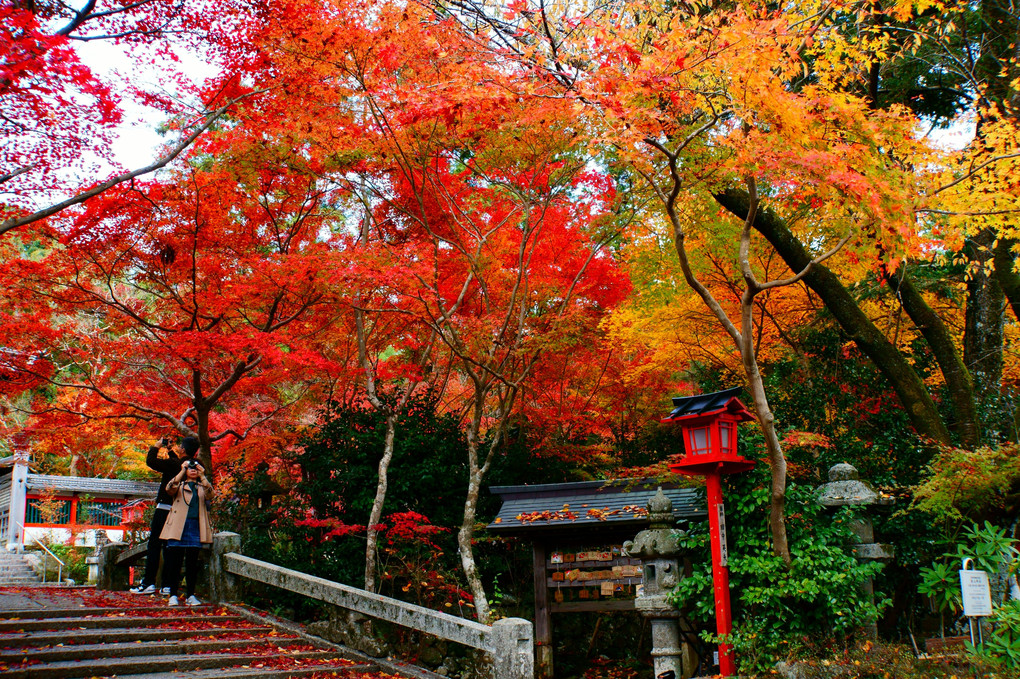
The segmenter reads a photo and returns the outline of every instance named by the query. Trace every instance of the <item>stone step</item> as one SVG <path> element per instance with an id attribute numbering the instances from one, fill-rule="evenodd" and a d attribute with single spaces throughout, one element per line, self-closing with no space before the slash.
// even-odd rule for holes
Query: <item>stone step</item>
<path id="1" fill-rule="evenodd" d="M 295 679 L 317 675 L 339 679 L 357 679 L 368 673 L 378 672 L 376 665 L 366 664 L 349 665 L 350 664 L 322 664 L 284 669 L 259 668 L 254 666 L 225 669 L 204 670 L 185 672 L 178 671 L 140 674 L 131 675 L 131 679 Z M 372 679 L 378 678 L 377 673 Z"/>
<path id="2" fill-rule="evenodd" d="M 152 598 L 139 596 L 139 605 L 127 607 L 97 607 L 70 609 L 37 609 L 0 611 L 0 621 L 16 619 L 35 620 L 57 618 L 65 618 L 72 613 L 77 618 L 110 616 L 124 614 L 119 617 L 136 617 L 157 612 L 167 611 L 168 607 L 164 600 L 156 599 L 164 602 L 160 605 L 148 605 Z M 217 608 L 211 604 L 204 604 L 200 606 L 184 606 L 180 607 L 182 614 L 208 614 Z"/>
<path id="3" fill-rule="evenodd" d="M 80 677 L 118 677 L 143 673 L 206 670 L 251 665 L 263 660 L 256 656 L 226 653 L 211 653 L 196 655 L 179 654 L 150 657 L 107 658 L 88 661 L 60 661 L 37 664 L 11 664 L 2 670 L 5 679 L 72 679 Z M 286 655 L 291 660 L 335 660 L 336 654 L 328 651 L 313 651 Z"/>
<path id="4" fill-rule="evenodd" d="M 294 637 L 280 635 L 272 636 L 273 627 L 233 627 L 227 625 L 220 627 L 209 627 L 197 630 L 167 629 L 123 629 L 75 630 L 74 637 L 71 643 L 78 644 L 98 644 L 143 641 L 169 641 L 177 639 L 192 639 L 196 637 L 205 637 L 223 634 L 241 634 L 264 635 L 277 639 L 293 639 Z M 31 648 L 41 646 L 54 646 L 68 643 L 68 635 L 64 632 L 26 632 L 0 635 L 0 645 L 7 648 Z"/>
<path id="5" fill-rule="evenodd" d="M 223 624 L 243 620 L 240 616 L 233 615 L 225 616 L 195 614 L 189 616 L 183 609 L 179 615 L 172 617 L 118 617 L 84 618 L 66 617 L 32 620 L 0 620 L 0 633 L 42 630 L 65 630 L 74 631 L 86 629 L 134 628 L 152 628 L 163 624 L 186 619 L 192 622 L 208 622 Z"/>
<path id="6" fill-rule="evenodd" d="M 19 586 L 42 583 L 38 576 L 25 576 L 23 577 L 0 577 L 0 586 Z"/>
<path id="7" fill-rule="evenodd" d="M 235 649 L 272 646 L 285 653 L 288 647 L 310 645 L 307 641 L 297 638 L 282 638 L 265 635 L 246 639 L 185 639 L 166 641 L 126 642 L 113 643 L 109 642 L 90 644 L 77 643 L 39 648 L 17 648 L 0 650 L 0 662 L 12 666 L 27 660 L 30 664 L 77 660 L 91 660 L 109 658 L 147 657 L 216 652 L 225 653 L 236 653 Z"/>

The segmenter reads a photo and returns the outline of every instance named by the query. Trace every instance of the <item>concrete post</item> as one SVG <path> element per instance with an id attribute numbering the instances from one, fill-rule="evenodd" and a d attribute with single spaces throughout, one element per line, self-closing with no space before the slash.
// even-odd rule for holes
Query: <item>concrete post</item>
<path id="1" fill-rule="evenodd" d="M 210 593 L 210 597 L 213 602 L 238 601 L 239 595 L 238 578 L 226 570 L 225 555 L 231 553 L 240 553 L 241 539 L 239 534 L 231 532 L 219 532 L 214 535 L 208 566 Z"/>
<path id="2" fill-rule="evenodd" d="M 112 542 L 103 546 L 99 552 L 97 562 L 97 587 L 102 590 L 117 591 L 127 589 L 128 585 L 127 578 L 127 569 L 118 567 L 117 560 L 126 547 L 124 543 Z"/>
<path id="3" fill-rule="evenodd" d="M 493 679 L 534 679 L 534 640 L 533 627 L 530 621 L 518 618 L 507 618 L 496 621 L 492 626 L 493 656 Z"/>
<path id="4" fill-rule="evenodd" d="M 0 537 L 4 540 L 7 551 L 22 553 L 24 549 L 24 526 L 27 503 L 27 479 L 29 471 L 30 453 L 24 436 L 17 435 L 14 442 L 14 456 L 8 513 L 8 534 Z"/>

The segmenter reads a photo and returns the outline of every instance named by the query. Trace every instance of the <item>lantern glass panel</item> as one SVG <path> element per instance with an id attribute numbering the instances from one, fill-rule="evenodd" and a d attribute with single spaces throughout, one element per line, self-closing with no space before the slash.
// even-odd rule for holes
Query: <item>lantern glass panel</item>
<path id="1" fill-rule="evenodd" d="M 689 450 L 691 455 L 701 455 L 710 453 L 710 428 L 706 426 L 688 429 Z"/>
<path id="2" fill-rule="evenodd" d="M 731 455 L 736 453 L 735 423 L 724 421 L 719 423 L 720 429 L 721 453 Z"/>

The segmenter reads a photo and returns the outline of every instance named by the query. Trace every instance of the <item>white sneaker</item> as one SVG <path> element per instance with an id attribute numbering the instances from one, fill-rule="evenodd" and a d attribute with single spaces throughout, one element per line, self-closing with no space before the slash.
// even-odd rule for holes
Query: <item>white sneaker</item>
<path id="1" fill-rule="evenodd" d="M 169 596 L 170 594 L 170 589 L 169 587 L 165 587 L 160 590 L 160 595 L 164 597 Z"/>
<path id="2" fill-rule="evenodd" d="M 186 605 L 193 606 L 200 605 L 203 603 L 195 596 L 191 594 L 186 601 Z"/>
<path id="3" fill-rule="evenodd" d="M 156 593 L 157 589 L 153 583 L 149 585 L 144 587 L 140 585 L 129 590 L 130 593 L 144 595 L 152 595 Z"/>
<path id="4" fill-rule="evenodd" d="M 179 606 L 179 601 L 177 596 L 171 596 L 168 602 L 168 606 L 173 607 Z"/>

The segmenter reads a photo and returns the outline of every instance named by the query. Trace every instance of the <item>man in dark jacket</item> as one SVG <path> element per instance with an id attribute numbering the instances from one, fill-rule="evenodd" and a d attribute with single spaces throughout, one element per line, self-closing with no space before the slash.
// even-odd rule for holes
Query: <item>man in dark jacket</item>
<path id="1" fill-rule="evenodd" d="M 170 511 L 173 500 L 167 491 L 166 485 L 178 475 L 185 460 L 194 459 L 199 449 L 199 442 L 194 437 L 186 437 L 181 442 L 182 457 L 178 457 L 173 449 L 167 448 L 168 456 L 165 460 L 159 457 L 160 449 L 169 446 L 165 437 L 147 451 L 146 463 L 149 468 L 162 474 L 156 500 L 156 507 L 153 513 L 150 529 L 150 535 L 147 547 L 145 573 L 141 583 L 129 591 L 138 594 L 154 594 L 158 591 L 155 583 L 164 543 L 159 537 Z"/>

